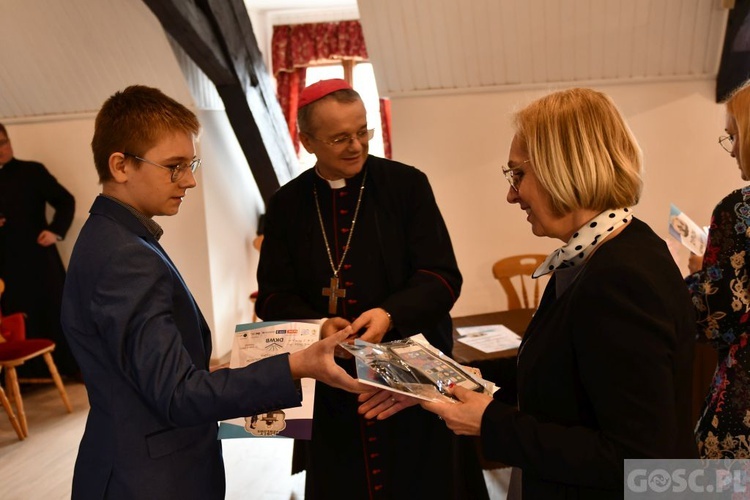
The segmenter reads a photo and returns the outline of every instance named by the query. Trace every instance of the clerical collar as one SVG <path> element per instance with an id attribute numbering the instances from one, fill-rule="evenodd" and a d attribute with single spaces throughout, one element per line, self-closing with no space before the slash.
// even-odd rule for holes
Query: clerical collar
<path id="1" fill-rule="evenodd" d="M 128 210 L 139 220 L 154 237 L 158 241 L 163 234 L 163 228 L 151 218 L 148 217 L 130 205 L 112 196 L 104 194 L 100 194 L 100 195 L 115 202 Z"/>
<path id="2" fill-rule="evenodd" d="M 315 166 L 314 170 L 317 176 L 328 184 L 331 189 L 340 189 L 346 187 L 346 179 L 342 178 L 337 180 L 329 180 L 323 177 Z"/>

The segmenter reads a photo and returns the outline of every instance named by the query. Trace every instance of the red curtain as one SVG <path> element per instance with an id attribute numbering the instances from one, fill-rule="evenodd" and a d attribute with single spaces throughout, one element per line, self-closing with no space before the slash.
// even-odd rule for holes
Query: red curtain
<path id="1" fill-rule="evenodd" d="M 367 60 L 368 56 L 360 22 L 355 20 L 325 23 L 313 23 L 293 25 L 280 25 L 274 26 L 272 38 L 272 59 L 273 73 L 277 80 L 277 95 L 289 127 L 295 149 L 299 152 L 299 139 L 297 134 L 296 115 L 299 92 L 305 87 L 306 66 L 322 61 L 352 57 Z"/>
<path id="2" fill-rule="evenodd" d="M 276 76 L 277 84 L 277 95 L 288 125 L 289 132 L 293 142 L 295 150 L 298 154 L 300 145 L 297 127 L 297 115 L 298 95 L 305 86 L 306 68 L 297 68 L 290 72 L 286 71 L 279 72 Z"/>
<path id="3" fill-rule="evenodd" d="M 389 159 L 392 159 L 391 138 L 391 104 L 390 99 L 384 98 L 380 98 L 380 109 L 382 132 L 384 151 L 384 156 Z"/>

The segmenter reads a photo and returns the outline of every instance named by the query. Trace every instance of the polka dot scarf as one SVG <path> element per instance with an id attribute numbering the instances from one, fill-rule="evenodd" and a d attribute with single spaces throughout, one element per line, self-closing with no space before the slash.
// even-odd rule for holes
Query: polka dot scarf
<path id="1" fill-rule="evenodd" d="M 621 208 L 623 209 L 606 210 L 598 215 L 577 231 L 566 244 L 549 255 L 545 261 L 537 268 L 531 277 L 538 278 L 559 268 L 573 267 L 584 263 L 599 242 L 608 234 L 629 222 L 633 215 L 629 208 Z"/>

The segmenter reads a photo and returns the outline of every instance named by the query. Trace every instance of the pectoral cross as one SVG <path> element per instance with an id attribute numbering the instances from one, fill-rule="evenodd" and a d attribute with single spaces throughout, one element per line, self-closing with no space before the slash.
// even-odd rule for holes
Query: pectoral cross
<path id="1" fill-rule="evenodd" d="M 335 314 L 337 310 L 337 306 L 338 298 L 341 297 L 342 298 L 346 296 L 346 290 L 342 288 L 339 288 L 339 281 L 338 277 L 334 276 L 330 279 L 330 287 L 322 288 L 322 296 L 329 296 L 329 306 L 328 310 L 329 314 Z"/>

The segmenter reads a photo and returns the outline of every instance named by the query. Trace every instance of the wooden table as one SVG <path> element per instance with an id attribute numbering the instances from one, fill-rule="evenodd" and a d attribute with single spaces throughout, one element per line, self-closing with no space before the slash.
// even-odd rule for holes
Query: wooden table
<path id="1" fill-rule="evenodd" d="M 523 336 L 536 309 L 516 309 L 518 310 L 502 311 L 452 318 L 454 327 L 453 336 L 454 342 L 452 356 L 459 363 L 473 366 L 480 362 L 515 357 L 518 349 L 512 349 L 490 353 L 486 353 L 465 344 L 457 341 L 458 333 L 454 328 L 461 327 L 500 324 L 505 326 L 519 335 Z"/>
<path id="2" fill-rule="evenodd" d="M 516 404 L 516 357 L 517 349 L 511 349 L 490 353 L 484 352 L 457 341 L 458 333 L 454 328 L 461 327 L 501 324 L 523 337 L 536 309 L 516 309 L 518 310 L 503 311 L 453 318 L 453 335 L 454 343 L 451 357 L 460 363 L 479 368 L 484 378 L 493 382 L 503 389 L 504 396 L 499 399 L 509 404 Z M 479 439 L 475 437 L 471 439 L 481 467 L 486 470 L 505 468 L 506 464 L 487 460 L 483 456 Z"/>

